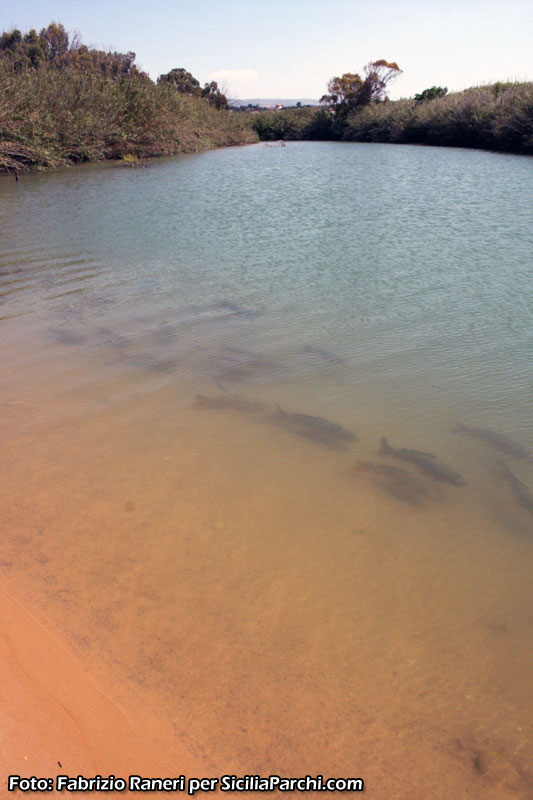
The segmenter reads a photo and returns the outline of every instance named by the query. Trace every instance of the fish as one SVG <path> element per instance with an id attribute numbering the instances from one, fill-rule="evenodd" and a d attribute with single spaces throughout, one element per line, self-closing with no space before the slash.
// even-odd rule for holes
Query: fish
<path id="1" fill-rule="evenodd" d="M 177 334 L 176 329 L 172 325 L 165 323 L 161 323 L 155 331 L 154 330 L 153 336 L 156 341 L 159 345 L 165 346 L 172 342 L 176 338 Z"/>
<path id="2" fill-rule="evenodd" d="M 202 324 L 223 322 L 237 317 L 244 319 L 255 319 L 260 313 L 254 309 L 245 307 L 229 301 L 222 300 L 217 302 L 202 306 L 195 305 L 191 306 L 187 309 L 193 315 L 181 320 L 181 325 L 185 327 L 195 325 Z"/>
<path id="3" fill-rule="evenodd" d="M 114 348 L 120 348 L 129 344 L 129 340 L 125 337 L 108 328 L 102 327 L 97 328 L 97 334 L 104 344 Z"/>
<path id="4" fill-rule="evenodd" d="M 527 486 L 514 474 L 503 460 L 497 461 L 497 468 L 496 472 L 497 476 L 503 479 L 509 485 L 512 496 L 520 506 L 530 513 L 533 513 L 533 495 Z"/>
<path id="5" fill-rule="evenodd" d="M 87 337 L 65 329 L 59 328 L 48 328 L 46 333 L 49 338 L 59 343 L 67 345 L 78 345 L 87 341 Z"/>
<path id="6" fill-rule="evenodd" d="M 160 373 L 172 371 L 176 369 L 177 363 L 176 359 L 168 359 L 162 360 L 148 352 L 130 353 L 121 359 L 125 365 Z"/>
<path id="7" fill-rule="evenodd" d="M 242 383 L 250 380 L 260 373 L 271 370 L 276 367 L 275 363 L 262 354 L 246 348 L 230 348 L 222 348 L 222 351 L 209 359 L 210 365 L 214 370 L 213 375 L 214 380 L 225 389 L 224 383 Z"/>
<path id="8" fill-rule="evenodd" d="M 414 506 L 422 506 L 430 493 L 428 487 L 414 474 L 406 470 L 388 465 L 376 464 L 358 459 L 352 469 L 353 472 L 370 474 L 378 487 L 400 500 Z"/>
<path id="9" fill-rule="evenodd" d="M 504 435 L 487 429 L 473 426 L 468 426 L 458 423 L 453 429 L 452 433 L 463 433 L 482 440 L 506 455 L 515 457 L 521 459 L 531 460 L 532 456 L 530 452 L 523 446 Z"/>
<path id="10" fill-rule="evenodd" d="M 265 364 L 257 360 L 251 360 L 240 364 L 234 364 L 220 369 L 215 373 L 214 377 L 223 382 L 234 383 L 245 382 L 249 380 L 260 370 L 265 369 Z"/>
<path id="11" fill-rule="evenodd" d="M 211 397 L 199 394 L 197 394 L 193 405 L 197 408 L 216 409 L 231 409 L 245 413 L 256 413 L 265 411 L 265 406 L 258 401 L 241 398 L 231 395 L 222 395 Z"/>
<path id="12" fill-rule="evenodd" d="M 271 416 L 271 420 L 276 424 L 280 425 L 296 435 L 312 440 L 336 449 L 346 447 L 349 442 L 353 442 L 359 440 L 356 434 L 344 428 L 340 424 L 332 422 L 322 417 L 293 412 L 287 412 L 278 405 Z"/>
<path id="13" fill-rule="evenodd" d="M 390 456 L 413 463 L 422 472 L 437 481 L 448 483 L 456 486 L 463 487 L 468 485 L 466 479 L 452 467 L 442 462 L 433 454 L 427 452 L 403 448 L 394 448 L 390 446 L 386 438 L 382 436 L 379 454 L 385 456 Z"/>
<path id="14" fill-rule="evenodd" d="M 346 359 L 332 352 L 325 349 L 307 344 L 305 344 L 300 348 L 300 352 L 307 353 L 318 357 L 325 361 L 336 364 L 342 364 L 346 363 Z"/>
<path id="15" fill-rule="evenodd" d="M 214 307 L 223 311 L 227 312 L 229 316 L 242 316 L 248 318 L 255 318 L 259 313 L 254 309 L 248 308 L 232 302 L 224 300 L 222 300 L 215 303 Z"/>

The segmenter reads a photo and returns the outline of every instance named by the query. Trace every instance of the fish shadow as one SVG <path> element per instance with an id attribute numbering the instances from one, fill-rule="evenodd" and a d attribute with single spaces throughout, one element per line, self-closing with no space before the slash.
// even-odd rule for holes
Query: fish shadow
<path id="1" fill-rule="evenodd" d="M 245 384 L 274 371 L 279 368 L 279 364 L 261 353 L 247 348 L 225 347 L 218 353 L 209 357 L 209 364 L 213 379 L 217 385 L 227 392 L 227 385 Z"/>
<path id="2" fill-rule="evenodd" d="M 273 413 L 269 415 L 268 421 L 292 434 L 333 450 L 346 450 L 359 439 L 354 432 L 344 428 L 339 424 L 322 417 L 296 412 L 287 412 L 278 405 Z"/>
<path id="3" fill-rule="evenodd" d="M 358 460 L 348 473 L 352 477 L 359 477 L 368 481 L 382 492 L 412 507 L 419 508 L 424 508 L 430 500 L 438 495 L 430 488 L 426 482 L 410 471 L 389 465 L 379 464 Z"/>
<path id="4" fill-rule="evenodd" d="M 77 346 L 86 343 L 88 339 L 87 336 L 62 328 L 47 328 L 44 335 L 50 340 L 68 346 Z"/>

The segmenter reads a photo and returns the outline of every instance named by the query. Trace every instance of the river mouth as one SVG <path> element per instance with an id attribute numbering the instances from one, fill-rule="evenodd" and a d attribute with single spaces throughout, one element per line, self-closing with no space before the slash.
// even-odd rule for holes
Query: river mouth
<path id="1" fill-rule="evenodd" d="M 526 797 L 530 779 L 531 701 L 527 659 L 531 644 L 531 516 L 523 490 L 533 486 L 532 462 L 519 453 L 533 446 L 527 406 L 528 233 L 516 186 L 530 171 L 529 161 L 500 155 L 378 146 L 298 143 L 279 150 L 260 146 L 177 159 L 141 172 L 114 170 L 34 176 L 2 188 L 5 225 L 0 260 L 2 303 L 2 471 L 5 494 L 0 555 L 2 572 L 66 634 L 85 665 L 105 676 L 115 696 L 162 715 L 186 748 L 203 759 L 213 774 L 362 776 L 374 797 L 438 796 L 439 786 L 465 797 Z M 402 448 L 433 454 L 442 472 L 435 474 L 431 457 L 409 456 Z M 368 230 L 378 207 L 381 230 Z M 435 223 L 446 212 L 447 232 Z M 382 453 L 384 436 L 393 452 Z"/>

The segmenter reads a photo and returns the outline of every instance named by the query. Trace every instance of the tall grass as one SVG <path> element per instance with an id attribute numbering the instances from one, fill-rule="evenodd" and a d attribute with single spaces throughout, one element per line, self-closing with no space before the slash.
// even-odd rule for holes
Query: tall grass
<path id="1" fill-rule="evenodd" d="M 31 167 L 47 167 L 76 162 L 118 158 L 127 154 L 143 157 L 195 151 L 217 146 L 239 144 L 257 140 L 257 136 L 239 115 L 217 110 L 206 101 L 181 94 L 171 87 L 155 84 L 144 74 L 127 74 L 114 79 L 96 70 L 81 70 L 75 67 L 58 68 L 53 64 L 45 64 L 36 69 L 27 68 L 14 72 L 9 61 L 0 59 L 0 169 L 17 171 Z"/>
<path id="2" fill-rule="evenodd" d="M 410 143 L 481 148 L 533 155 L 533 83 L 499 83 L 470 89 L 423 102 L 412 99 L 387 102 L 372 103 L 352 113 L 345 119 L 337 120 L 325 110 L 299 109 L 251 114 L 251 123 L 261 139 L 341 139 L 347 141 Z"/>
<path id="3" fill-rule="evenodd" d="M 349 116 L 343 134 L 343 140 L 354 141 L 411 143 L 482 148 L 528 154 L 533 154 L 533 83 L 516 83 L 477 87 L 422 103 L 410 100 L 373 104 Z"/>
<path id="4" fill-rule="evenodd" d="M 267 141 L 283 139 L 288 140 L 328 140 L 334 138 L 340 138 L 335 135 L 333 116 L 326 109 L 313 107 L 305 107 L 300 109 L 294 108 L 278 111 L 259 111 L 241 115 L 249 119 L 251 125 L 261 140 Z"/>

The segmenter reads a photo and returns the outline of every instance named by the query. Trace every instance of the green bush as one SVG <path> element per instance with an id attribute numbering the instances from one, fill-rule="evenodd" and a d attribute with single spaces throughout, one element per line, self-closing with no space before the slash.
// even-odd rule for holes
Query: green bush
<path id="1" fill-rule="evenodd" d="M 373 105 L 349 116 L 343 135 L 344 140 L 353 141 L 396 142 L 483 148 L 520 153 L 533 153 L 533 83 L 518 83 L 478 87 L 436 98 L 429 102 L 421 103 L 414 100 L 405 100 Z"/>
<path id="2" fill-rule="evenodd" d="M 0 36 L 0 169 L 17 171 L 32 167 L 47 167 L 76 162 L 119 158 L 127 154 L 141 158 L 200 150 L 215 146 L 239 144 L 257 141 L 257 136 L 239 115 L 218 108 L 207 98 L 185 96 L 166 83 L 157 84 L 134 66 L 134 54 L 105 53 L 77 45 L 69 50 L 62 26 L 54 25 L 45 30 L 53 44 L 46 49 L 46 39 L 32 31 L 23 38 L 17 31 Z"/>

